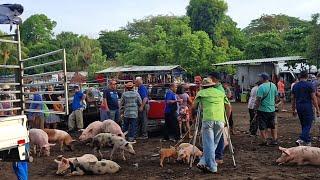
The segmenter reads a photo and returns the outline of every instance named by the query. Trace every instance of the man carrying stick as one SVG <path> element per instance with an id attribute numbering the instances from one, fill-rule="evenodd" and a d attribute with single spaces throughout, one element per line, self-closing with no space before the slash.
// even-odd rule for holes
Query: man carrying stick
<path id="1" fill-rule="evenodd" d="M 225 118 L 225 109 L 227 113 L 227 117 L 229 117 L 231 113 L 231 106 L 228 99 L 225 94 L 221 91 L 213 87 L 217 85 L 211 81 L 213 80 L 209 78 L 205 78 L 202 83 L 202 87 L 203 89 L 199 91 L 195 99 L 194 108 L 200 104 L 201 104 L 202 108 L 203 115 L 202 122 L 202 133 L 203 151 L 203 155 L 200 161 L 197 165 L 198 168 L 206 172 L 213 173 L 217 173 L 217 164 L 215 160 L 215 151 L 218 145 L 220 139 L 223 133 L 224 124 Z"/>

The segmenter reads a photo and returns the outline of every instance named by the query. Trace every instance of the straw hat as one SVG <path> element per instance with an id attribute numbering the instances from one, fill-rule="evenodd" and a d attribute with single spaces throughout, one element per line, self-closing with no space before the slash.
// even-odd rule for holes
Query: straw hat
<path id="1" fill-rule="evenodd" d="M 204 78 L 202 81 L 202 82 L 201 86 L 204 87 L 208 87 L 216 85 L 217 84 L 213 82 L 211 78 Z"/>
<path id="2" fill-rule="evenodd" d="M 127 83 L 126 83 L 125 87 L 128 88 L 133 88 L 134 86 L 133 82 L 129 82 Z"/>
<path id="3" fill-rule="evenodd" d="M 6 84 L 2 86 L 2 89 L 5 90 L 9 90 L 10 88 L 11 87 L 7 84 Z"/>

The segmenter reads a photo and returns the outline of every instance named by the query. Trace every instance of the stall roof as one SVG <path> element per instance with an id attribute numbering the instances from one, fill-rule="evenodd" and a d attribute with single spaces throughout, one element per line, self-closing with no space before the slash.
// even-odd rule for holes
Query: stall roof
<path id="1" fill-rule="evenodd" d="M 181 66 L 177 65 L 173 65 L 171 66 L 128 66 L 110 67 L 108 68 L 98 72 L 96 72 L 97 74 L 106 73 L 123 72 L 144 72 L 161 71 L 170 71 L 177 68 L 184 71 L 184 70 Z"/>
<path id="2" fill-rule="evenodd" d="M 294 61 L 305 60 L 307 59 L 300 56 L 289 56 L 287 57 L 277 57 L 273 58 L 255 59 L 248 60 L 230 61 L 222 63 L 213 64 L 214 66 L 231 65 L 249 64 L 260 63 L 278 62 Z"/>

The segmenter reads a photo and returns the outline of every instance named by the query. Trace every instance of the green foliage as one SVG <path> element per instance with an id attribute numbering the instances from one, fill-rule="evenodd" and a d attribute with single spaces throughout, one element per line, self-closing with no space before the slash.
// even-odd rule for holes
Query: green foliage
<path id="1" fill-rule="evenodd" d="M 42 14 L 35 14 L 26 19 L 21 26 L 21 38 L 24 43 L 28 46 L 32 44 L 34 44 L 48 41 L 52 39 L 53 35 L 53 31 L 52 31 L 56 25 L 56 22 L 49 19 L 46 15 Z"/>
<path id="2" fill-rule="evenodd" d="M 310 59 L 311 63 L 316 64 L 318 69 L 320 65 L 320 25 L 319 20 L 320 14 L 314 14 L 313 16 L 312 14 L 312 19 L 311 24 L 312 22 L 312 27 L 311 32 L 307 38 L 307 57 Z"/>
<path id="3" fill-rule="evenodd" d="M 273 14 L 271 15 L 262 15 L 260 18 L 252 20 L 250 24 L 244 29 L 244 32 L 248 35 L 255 35 L 261 33 L 272 32 L 270 31 L 277 32 L 281 32 L 297 28 L 302 28 L 309 27 L 310 23 L 307 21 L 301 20 L 298 18 L 280 14 L 277 15 Z"/>
<path id="4" fill-rule="evenodd" d="M 187 8 L 187 14 L 190 18 L 191 22 L 191 26 L 192 30 L 197 31 L 201 30 L 207 32 L 209 36 L 212 40 L 216 40 L 215 33 L 217 27 L 221 22 L 228 7 L 225 1 L 223 0 L 190 0 L 189 6 Z"/>
<path id="5" fill-rule="evenodd" d="M 117 53 L 122 53 L 127 51 L 130 40 L 128 32 L 123 30 L 118 30 L 120 31 L 101 31 L 98 39 L 101 45 L 102 51 L 107 57 L 111 59 L 115 59 Z"/>

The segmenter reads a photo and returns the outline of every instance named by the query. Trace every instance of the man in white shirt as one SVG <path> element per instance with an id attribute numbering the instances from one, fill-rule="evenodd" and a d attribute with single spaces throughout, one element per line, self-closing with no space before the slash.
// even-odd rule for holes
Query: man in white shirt
<path id="1" fill-rule="evenodd" d="M 250 118 L 250 127 L 249 132 L 250 130 L 250 135 L 254 135 L 255 136 L 257 135 L 257 131 L 258 127 L 257 121 L 254 120 L 255 115 L 255 111 L 254 108 L 257 95 L 257 91 L 259 87 L 259 85 L 262 83 L 258 82 L 257 82 L 253 88 L 251 89 L 250 96 L 248 103 L 248 106 Z"/>

